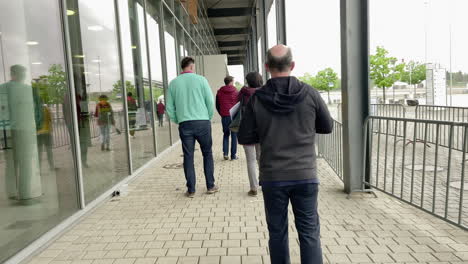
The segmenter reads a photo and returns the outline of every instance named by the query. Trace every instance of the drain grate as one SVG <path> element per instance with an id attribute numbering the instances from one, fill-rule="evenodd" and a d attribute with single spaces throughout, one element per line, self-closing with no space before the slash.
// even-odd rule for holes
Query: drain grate
<path id="1" fill-rule="evenodd" d="M 182 169 L 183 167 L 183 163 L 175 163 L 171 164 L 167 164 L 163 166 L 163 168 L 168 169 Z"/>

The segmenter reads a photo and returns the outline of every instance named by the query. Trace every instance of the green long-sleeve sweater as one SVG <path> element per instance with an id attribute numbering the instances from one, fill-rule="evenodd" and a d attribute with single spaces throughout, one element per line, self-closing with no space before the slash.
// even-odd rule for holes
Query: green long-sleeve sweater
<path id="1" fill-rule="evenodd" d="M 169 116 L 172 121 L 178 124 L 186 121 L 203 120 L 211 120 L 213 116 L 214 106 L 214 97 L 211 89 L 205 77 L 192 73 L 185 73 L 180 75 L 170 82 L 166 100 L 166 109 Z"/>

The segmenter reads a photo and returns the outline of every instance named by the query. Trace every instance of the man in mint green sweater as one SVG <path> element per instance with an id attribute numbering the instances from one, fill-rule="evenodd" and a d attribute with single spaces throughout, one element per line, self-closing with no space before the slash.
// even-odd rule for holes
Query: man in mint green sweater
<path id="1" fill-rule="evenodd" d="M 195 141 L 199 142 L 203 156 L 204 170 L 207 188 L 207 194 L 213 194 L 219 190 L 215 184 L 214 173 L 214 164 L 212 152 L 211 120 L 213 116 L 214 108 L 214 96 L 206 78 L 194 73 L 195 67 L 195 62 L 193 58 L 189 57 L 185 57 L 181 62 L 182 74 L 170 82 L 167 97 L 166 110 L 171 120 L 175 123 L 179 124 L 179 133 L 182 143 L 182 147 L 184 155 L 184 171 L 186 179 L 187 192 L 184 194 L 192 199 L 195 195 L 196 178 L 194 164 L 194 155 Z"/>

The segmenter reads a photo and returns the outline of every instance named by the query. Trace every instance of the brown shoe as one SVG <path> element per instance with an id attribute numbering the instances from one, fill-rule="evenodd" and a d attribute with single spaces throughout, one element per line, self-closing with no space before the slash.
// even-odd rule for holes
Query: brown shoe
<path id="1" fill-rule="evenodd" d="M 195 196 L 195 192 L 191 193 L 187 191 L 185 194 L 186 197 L 189 198 L 194 198 Z"/>
<path id="2" fill-rule="evenodd" d="M 257 190 L 250 190 L 248 193 L 249 196 L 256 197 L 258 193 Z"/>
<path id="3" fill-rule="evenodd" d="M 215 186 L 207 190 L 207 194 L 213 194 L 219 191 L 219 187 L 215 185 Z"/>

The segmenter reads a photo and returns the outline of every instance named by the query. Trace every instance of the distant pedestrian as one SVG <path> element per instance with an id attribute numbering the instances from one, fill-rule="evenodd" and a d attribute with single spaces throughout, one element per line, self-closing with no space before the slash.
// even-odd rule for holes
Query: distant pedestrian
<path id="1" fill-rule="evenodd" d="M 262 188 L 266 217 L 269 233 L 269 248 L 271 263 L 276 264 L 290 263 L 290 258 L 288 240 L 288 206 L 291 201 L 299 238 L 301 259 L 301 264 L 323 264 L 320 240 L 320 231 L 319 216 L 317 211 L 318 203 L 318 191 L 319 181 L 317 175 L 315 144 L 316 133 L 331 133 L 333 126 L 332 119 L 325 103 L 317 90 L 289 75 L 295 66 L 290 48 L 283 45 L 276 45 L 267 52 L 266 67 L 272 78 L 250 98 L 240 125 L 238 137 L 241 144 L 253 144 L 260 143 L 261 148 L 260 167 L 260 184 Z"/>
<path id="2" fill-rule="evenodd" d="M 219 190 L 215 184 L 214 173 L 214 164 L 212 152 L 212 141 L 211 120 L 213 116 L 214 109 L 214 100 L 212 91 L 205 77 L 195 74 L 195 60 L 191 57 L 186 57 L 182 60 L 181 65 L 183 72 L 176 78 L 170 82 L 166 103 L 166 109 L 170 118 L 174 123 L 179 124 L 179 135 L 182 142 L 182 147 L 184 155 L 184 171 L 187 183 L 187 191 L 185 195 L 190 198 L 194 198 L 195 192 L 196 178 L 194 164 L 194 156 L 195 140 L 199 143 L 203 156 L 203 161 L 207 190 L 207 194 L 213 194 Z"/>
<path id="3" fill-rule="evenodd" d="M 237 160 L 237 137 L 236 133 L 230 131 L 229 127 L 232 121 L 229 110 L 237 103 L 238 92 L 236 88 L 233 84 L 235 79 L 231 76 L 227 76 L 224 80 L 225 86 L 221 87 L 218 91 L 216 97 L 216 108 L 222 119 L 222 124 L 224 136 L 223 139 L 223 152 L 225 160 L 229 160 L 229 137 L 231 137 L 231 160 Z"/>
<path id="4" fill-rule="evenodd" d="M 54 170 L 55 168 L 53 154 L 53 139 L 52 134 L 53 130 L 52 123 L 52 116 L 49 108 L 45 103 L 42 108 L 43 112 L 42 124 L 40 128 L 37 132 L 37 142 L 39 157 L 39 163 L 42 168 L 42 153 L 45 151 L 47 155 L 47 158 L 49 166 L 49 170 Z"/>
<path id="5" fill-rule="evenodd" d="M 160 99 L 158 104 L 157 105 L 157 114 L 159 123 L 159 127 L 163 127 L 163 122 L 165 111 L 165 106 L 162 99 Z"/>
<path id="6" fill-rule="evenodd" d="M 136 116 L 138 108 L 138 106 L 135 98 L 133 98 L 133 96 L 132 92 L 128 92 L 127 95 L 127 105 L 128 111 L 129 129 L 129 133 L 133 138 L 135 137 L 136 123 Z"/>
<path id="7" fill-rule="evenodd" d="M 101 139 L 101 151 L 107 150 L 108 152 L 110 149 L 110 132 L 113 125 L 115 125 L 115 122 L 113 114 L 113 110 L 111 105 L 108 101 L 108 97 L 105 95 L 101 95 L 99 98 L 99 103 L 96 105 L 95 116 L 98 122 L 98 126 L 100 127 Z"/>
<path id="8" fill-rule="evenodd" d="M 246 157 L 248 174 L 250 186 L 250 191 L 249 189 L 248 195 L 253 196 L 257 195 L 258 184 L 257 173 L 256 174 L 258 159 L 259 161 L 261 151 L 260 150 L 260 144 L 250 144 L 248 145 L 243 145 Z M 248 86 L 243 87 L 239 92 L 238 101 L 241 102 L 241 106 L 240 111 L 245 114 L 244 110 L 250 98 L 255 92 L 259 88 L 263 85 L 263 80 L 261 75 L 257 72 L 251 72 L 246 75 L 246 79 Z"/>

